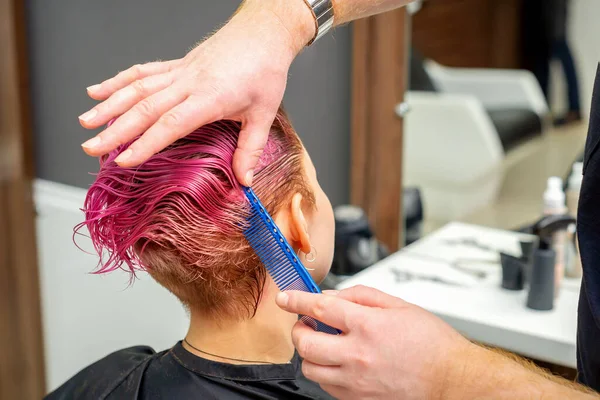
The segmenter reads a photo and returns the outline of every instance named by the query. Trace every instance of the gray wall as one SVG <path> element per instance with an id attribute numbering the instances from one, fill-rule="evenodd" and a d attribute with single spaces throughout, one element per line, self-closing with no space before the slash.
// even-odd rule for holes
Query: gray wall
<path id="1" fill-rule="evenodd" d="M 180 58 L 193 45 L 227 19 L 239 4 L 238 0 L 178 0 L 174 2 L 161 0 L 109 1 L 55 0 L 29 0 L 27 9 L 37 177 L 87 188 L 93 178 L 87 173 L 97 170 L 97 161 L 85 155 L 79 145 L 92 134 L 79 126 L 77 116 L 95 104 L 85 95 L 85 87 L 98 82 L 133 64 L 160 59 Z M 347 203 L 349 183 L 350 47 L 350 37 L 348 28 L 343 28 L 314 45 L 299 56 L 292 68 L 284 103 L 316 166 L 321 184 L 334 204 Z"/>

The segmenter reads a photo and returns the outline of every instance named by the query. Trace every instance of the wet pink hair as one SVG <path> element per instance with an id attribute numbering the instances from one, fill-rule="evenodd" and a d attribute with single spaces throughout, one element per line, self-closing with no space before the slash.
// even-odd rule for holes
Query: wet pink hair
<path id="1" fill-rule="evenodd" d="M 253 315 L 259 302 L 266 275 L 265 270 L 241 233 L 248 210 L 246 199 L 233 173 L 231 165 L 241 124 L 231 121 L 219 121 L 198 129 L 152 157 L 137 168 L 121 168 L 113 161 L 129 144 L 123 145 L 100 160 L 100 168 L 95 181 L 88 191 L 84 205 L 85 221 L 75 228 L 76 232 L 87 226 L 94 247 L 100 258 L 97 274 L 123 269 L 135 275 L 136 271 L 145 270 L 189 307 L 223 318 Z M 303 163 L 303 147 L 284 112 L 280 110 L 270 132 L 269 140 L 256 168 L 253 188 L 270 213 L 276 214 L 282 206 L 288 205 L 294 192 L 301 192 L 310 204 L 314 204 L 314 197 L 305 179 Z"/>

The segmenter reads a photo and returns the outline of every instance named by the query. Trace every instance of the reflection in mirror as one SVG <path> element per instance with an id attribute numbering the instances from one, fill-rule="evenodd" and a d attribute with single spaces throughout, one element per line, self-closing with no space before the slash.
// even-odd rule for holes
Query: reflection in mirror
<path id="1" fill-rule="evenodd" d="M 593 74 L 577 74 L 595 70 L 595 64 L 586 59 L 587 41 L 584 33 L 577 25 L 585 22 L 580 5 L 574 2 L 569 12 L 551 2 L 513 0 L 493 1 L 464 0 L 452 2 L 429 0 L 414 8 L 410 58 L 409 90 L 406 97 L 410 111 L 405 117 L 404 148 L 404 186 L 420 188 L 425 210 L 424 233 L 430 232 L 454 220 L 505 229 L 517 229 L 538 219 L 543 212 L 543 196 L 549 176 L 557 176 L 566 180 L 574 163 L 582 158 L 586 129 L 580 118 L 587 116 L 586 107 L 580 107 L 578 87 L 593 87 Z"/>

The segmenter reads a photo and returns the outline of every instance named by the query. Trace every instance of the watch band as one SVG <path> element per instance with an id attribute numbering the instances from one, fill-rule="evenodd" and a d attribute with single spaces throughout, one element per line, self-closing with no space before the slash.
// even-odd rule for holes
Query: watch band
<path id="1" fill-rule="evenodd" d="M 334 13 L 332 0 L 304 0 L 304 1 L 311 11 L 315 20 L 315 35 L 307 45 L 309 45 L 323 36 L 333 27 L 334 21 Z"/>

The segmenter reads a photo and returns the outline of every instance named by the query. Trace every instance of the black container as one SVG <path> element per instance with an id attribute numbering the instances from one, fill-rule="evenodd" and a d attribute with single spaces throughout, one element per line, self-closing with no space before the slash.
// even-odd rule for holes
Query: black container
<path id="1" fill-rule="evenodd" d="M 529 283 L 531 279 L 531 273 L 533 261 L 533 255 L 538 243 L 537 243 L 536 239 L 532 241 L 519 241 L 522 253 L 521 259 L 524 264 L 524 282 Z"/>
<path id="2" fill-rule="evenodd" d="M 537 249 L 534 254 L 533 266 L 531 274 L 531 278 L 529 286 L 529 293 L 526 306 L 532 309 L 545 311 L 553 309 L 555 281 L 555 264 L 556 254 L 554 250 L 550 249 Z"/>
<path id="3" fill-rule="evenodd" d="M 523 240 L 519 242 L 522 253 L 522 259 L 523 259 L 529 262 L 533 258 L 533 254 L 537 244 L 538 243 L 534 240 L 525 241 Z"/>
<path id="4" fill-rule="evenodd" d="M 502 282 L 501 284 L 502 288 L 510 290 L 522 290 L 524 286 L 524 278 L 526 266 L 527 265 L 523 260 L 508 254 L 500 252 L 500 256 L 502 271 Z"/>
<path id="5" fill-rule="evenodd" d="M 569 225 L 575 223 L 575 219 L 568 215 L 550 215 L 544 217 L 533 226 L 533 232 L 538 236 L 539 242 L 538 248 L 534 250 L 531 274 L 529 278 L 529 293 L 527 301 L 527 307 L 537 310 L 551 310 L 553 307 L 555 287 L 555 268 L 556 254 L 552 247 L 552 236 L 555 232 L 566 230 Z"/>

